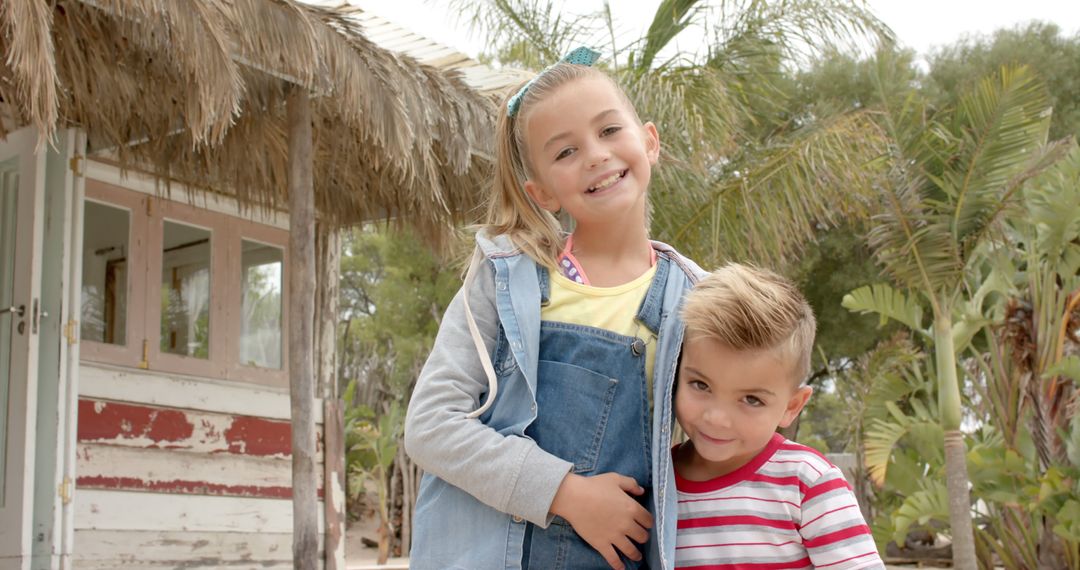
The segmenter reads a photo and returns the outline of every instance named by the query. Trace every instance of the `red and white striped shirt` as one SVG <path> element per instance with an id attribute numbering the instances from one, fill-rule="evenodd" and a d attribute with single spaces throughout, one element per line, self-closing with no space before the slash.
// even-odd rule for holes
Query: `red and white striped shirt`
<path id="1" fill-rule="evenodd" d="M 776 433 L 763 451 L 747 464 L 731 473 L 708 481 L 689 481 L 676 474 L 678 494 L 678 529 L 676 543 L 676 568 L 702 570 L 799 570 L 806 569 L 851 570 L 884 567 L 852 491 L 839 469 L 816 450 L 790 441 Z"/>

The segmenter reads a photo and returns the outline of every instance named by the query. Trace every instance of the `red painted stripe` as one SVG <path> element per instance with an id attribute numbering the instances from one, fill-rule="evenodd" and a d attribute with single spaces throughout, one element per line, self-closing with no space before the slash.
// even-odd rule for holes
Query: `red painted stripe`
<path id="1" fill-rule="evenodd" d="M 159 443 L 158 447 L 168 448 L 170 442 L 180 442 L 188 439 L 193 435 L 194 427 L 183 412 L 178 411 L 115 403 L 101 403 L 91 400 L 79 399 L 78 439 L 82 441 L 147 438 Z"/>
<path id="2" fill-rule="evenodd" d="M 198 481 L 175 480 L 167 481 L 151 480 L 149 481 L 133 477 L 80 476 L 76 480 L 77 487 L 81 489 L 94 489 L 136 491 L 150 491 L 159 493 L 201 495 L 288 499 L 292 497 L 291 487 L 244 485 L 227 485 Z"/>
<path id="3" fill-rule="evenodd" d="M 254 456 L 281 456 L 286 458 L 291 455 L 291 427 L 290 422 L 245 416 L 232 416 L 207 412 L 192 412 L 122 403 L 79 399 L 78 441 L 105 443 L 123 441 L 146 440 L 145 447 L 164 449 L 199 449 L 209 453 L 223 452 Z M 198 427 L 193 423 L 207 417 L 218 417 L 226 419 L 221 425 L 228 425 L 223 434 L 216 430 L 214 424 L 203 419 Z M 322 450 L 322 437 L 316 437 L 317 453 Z"/>
<path id="4" fill-rule="evenodd" d="M 229 452 L 254 456 L 291 455 L 291 426 L 288 422 L 274 421 L 258 418 L 238 416 L 233 419 L 232 425 L 224 433 L 228 446 Z"/>
<path id="5" fill-rule="evenodd" d="M 273 498 L 288 499 L 292 498 L 292 487 L 275 486 L 233 485 L 218 484 L 201 481 L 174 480 L 170 481 L 148 481 L 133 477 L 82 476 L 76 478 L 76 486 L 81 489 L 89 489 L 135 491 L 146 491 L 159 493 L 193 495 L 227 496 L 255 498 Z M 320 487 L 317 492 L 319 498 L 324 498 L 324 489 Z"/>

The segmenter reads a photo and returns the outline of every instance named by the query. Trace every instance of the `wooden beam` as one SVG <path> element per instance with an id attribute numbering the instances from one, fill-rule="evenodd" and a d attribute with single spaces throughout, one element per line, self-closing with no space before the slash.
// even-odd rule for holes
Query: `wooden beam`
<path id="1" fill-rule="evenodd" d="M 345 463 L 343 426 L 344 420 L 343 404 L 340 400 L 327 398 L 325 402 L 326 429 L 324 433 L 325 441 L 324 485 L 325 493 L 325 570 L 345 570 L 345 490 Z"/>
<path id="2" fill-rule="evenodd" d="M 317 228 L 316 243 L 317 250 L 316 325 L 316 360 L 317 382 L 325 407 L 323 437 L 325 516 L 325 570 L 345 570 L 344 536 L 345 532 L 345 503 L 346 481 L 345 477 L 344 404 L 339 398 L 336 352 L 338 313 L 338 297 L 340 273 L 340 237 L 338 229 L 321 223 Z"/>
<path id="3" fill-rule="evenodd" d="M 315 225 L 313 174 L 313 133 L 310 97 L 304 88 L 291 87 L 287 102 L 288 138 L 288 183 L 290 218 L 289 316 L 290 320 L 289 349 L 293 498 L 293 559 L 296 570 L 313 570 L 318 568 L 318 524 L 317 484 L 315 464 L 316 439 L 314 415 L 314 357 Z"/>

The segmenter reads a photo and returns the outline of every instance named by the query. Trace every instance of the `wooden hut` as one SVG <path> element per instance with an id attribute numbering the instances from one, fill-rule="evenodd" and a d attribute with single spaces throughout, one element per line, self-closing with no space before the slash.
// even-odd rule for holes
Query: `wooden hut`
<path id="1" fill-rule="evenodd" d="M 342 567 L 343 493 L 341 413 L 333 374 L 337 268 L 335 227 L 385 217 L 412 225 L 434 240 L 475 203 L 489 160 L 493 105 L 458 77 L 370 43 L 350 10 L 279 0 L 2 0 L 0 13 L 0 300 L 0 568 L 147 568 Z"/>

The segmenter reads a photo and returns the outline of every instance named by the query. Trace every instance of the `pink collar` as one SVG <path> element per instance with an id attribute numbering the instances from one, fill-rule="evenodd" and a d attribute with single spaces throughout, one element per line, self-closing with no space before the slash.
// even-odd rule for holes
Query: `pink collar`
<path id="1" fill-rule="evenodd" d="M 566 238 L 566 242 L 558 260 L 559 270 L 562 275 L 571 281 L 588 286 L 590 283 L 581 265 L 572 252 L 573 238 L 572 234 Z M 656 262 L 656 250 L 650 246 L 649 250 L 650 254 L 650 267 L 655 266 Z"/>

